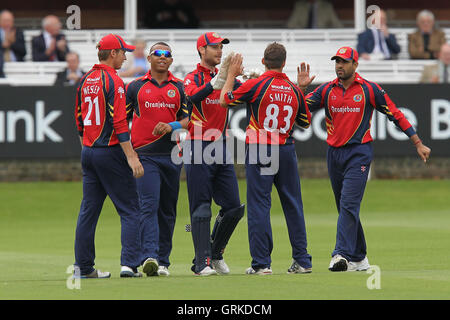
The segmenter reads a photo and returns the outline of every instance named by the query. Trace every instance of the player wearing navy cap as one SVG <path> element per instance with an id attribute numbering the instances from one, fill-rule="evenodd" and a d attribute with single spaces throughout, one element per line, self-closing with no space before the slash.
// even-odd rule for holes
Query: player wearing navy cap
<path id="1" fill-rule="evenodd" d="M 311 113 L 317 111 L 321 108 L 325 109 L 328 147 L 327 156 L 328 170 L 339 215 L 337 225 L 336 243 L 329 266 L 330 271 L 359 271 L 366 270 L 370 267 L 366 252 L 366 244 L 363 230 L 360 219 L 360 206 L 364 192 L 373 155 L 371 141 L 370 127 L 373 111 L 376 110 L 382 113 L 410 138 L 422 160 L 426 163 L 431 151 L 422 142 L 412 126 L 382 88 L 376 83 L 363 79 L 356 71 L 358 64 L 358 52 L 351 47 L 341 47 L 331 59 L 335 61 L 336 79 L 321 85 L 305 97 Z M 309 76 L 309 72 L 302 63 L 298 78 L 299 85 L 304 91 L 314 78 Z"/>
<path id="2" fill-rule="evenodd" d="M 143 271 L 149 276 L 158 275 L 169 276 L 169 257 L 172 247 L 172 238 L 175 224 L 181 166 L 171 160 L 172 149 L 177 147 L 172 138 L 172 132 L 181 128 L 186 128 L 189 121 L 183 82 L 173 76 L 169 69 L 173 61 L 172 51 L 169 45 L 163 42 L 157 42 L 151 48 L 147 58 L 151 66 L 147 74 L 131 82 L 127 87 L 126 93 L 129 118 L 132 118 L 131 139 L 134 148 L 138 154 L 145 171 L 144 177 L 137 180 L 141 214 L 140 225 L 140 233 L 142 252 Z"/>
<path id="3" fill-rule="evenodd" d="M 81 159 L 83 174 L 83 197 L 77 223 L 75 241 L 75 273 L 82 278 L 110 278 L 110 273 L 94 269 L 95 249 L 94 241 L 96 225 L 106 196 L 110 197 L 120 216 L 121 221 L 122 247 L 120 277 L 136 277 L 143 276 L 136 270 L 140 263 L 139 224 L 139 204 L 135 178 L 142 177 L 144 170 L 130 142 L 126 112 L 124 83 L 115 71 L 121 68 L 123 62 L 126 58 L 125 51 L 134 51 L 134 46 L 127 45 L 119 35 L 109 34 L 101 39 L 97 46 L 100 64 L 96 64 L 81 80 L 77 90 L 76 99 L 75 118 L 82 145 Z"/>
<path id="4" fill-rule="evenodd" d="M 301 189 L 297 166 L 297 158 L 292 134 L 294 123 L 304 128 L 309 128 L 311 118 L 303 94 L 297 86 L 282 72 L 286 62 L 286 51 L 283 45 L 276 42 L 268 45 L 264 52 L 262 62 L 266 70 L 259 78 L 247 80 L 240 88 L 232 91 L 234 79 L 243 72 L 241 55 L 235 55 L 232 59 L 229 67 L 227 80 L 221 92 L 220 102 L 223 107 L 232 107 L 243 102 L 247 103 L 246 158 L 247 208 L 248 231 L 250 251 L 252 258 L 251 267 L 247 269 L 246 273 L 263 275 L 272 274 L 271 263 L 271 256 L 273 245 L 270 217 L 272 184 L 276 187 L 280 198 L 288 229 L 293 261 L 287 273 L 308 273 L 312 271 L 311 257 L 307 251 L 307 241 L 301 194 Z M 270 162 L 264 159 L 265 155 L 269 158 Z"/>
<path id="5" fill-rule="evenodd" d="M 216 66 L 221 64 L 223 44 L 229 43 L 228 39 L 220 37 L 217 33 L 209 32 L 198 37 L 197 48 L 201 60 L 196 69 L 186 76 L 184 82 L 186 94 L 191 102 L 190 109 L 190 121 L 188 127 L 189 132 L 184 150 L 186 156 L 190 156 L 189 163 L 184 162 L 186 172 L 193 241 L 195 252 L 194 264 L 192 269 L 195 274 L 205 276 L 216 274 L 226 274 L 230 272 L 229 268 L 223 258 L 223 252 L 236 226 L 244 214 L 244 206 L 240 202 L 238 185 L 233 163 L 229 159 L 230 155 L 226 148 L 226 141 L 228 122 L 228 110 L 220 106 L 219 102 L 220 88 L 219 81 L 223 86 L 224 80 L 219 76 Z M 199 162 L 196 162 L 196 153 L 202 155 L 206 148 L 212 148 L 223 151 L 222 156 L 215 154 L 213 161 L 209 162 L 204 160 L 202 156 Z M 211 204 L 213 199 L 221 208 L 217 216 L 212 232 L 210 230 L 210 223 L 212 215 Z M 237 81 L 233 84 L 237 87 L 239 83 Z"/>

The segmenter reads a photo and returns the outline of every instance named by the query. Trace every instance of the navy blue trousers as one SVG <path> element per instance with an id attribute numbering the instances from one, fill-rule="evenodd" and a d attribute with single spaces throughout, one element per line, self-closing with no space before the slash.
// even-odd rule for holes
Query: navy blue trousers
<path id="1" fill-rule="evenodd" d="M 157 156 L 144 156 L 140 155 L 139 157 L 144 169 L 144 176 L 137 180 L 137 185 L 141 210 L 140 223 L 140 235 L 142 250 L 142 262 L 148 258 L 152 258 L 157 259 L 160 265 L 168 267 L 170 264 L 169 258 L 172 248 L 172 241 L 176 217 L 176 212 L 179 190 L 179 185 L 181 166 L 173 163 L 170 156 L 163 155 Z"/>
<path id="2" fill-rule="evenodd" d="M 339 216 L 337 224 L 336 244 L 332 256 L 339 254 L 348 260 L 357 262 L 363 260 L 366 255 L 366 244 L 363 230 L 360 219 L 360 207 L 367 181 L 371 162 L 373 157 L 373 152 L 371 143 L 364 144 L 354 144 L 337 148 L 329 146 L 327 153 L 327 158 L 328 170 Z"/>
<path id="3" fill-rule="evenodd" d="M 247 194 L 247 214 L 249 243 L 252 260 L 251 264 L 254 269 L 270 267 L 273 244 L 272 232 L 270 218 L 272 184 L 277 189 L 286 221 L 290 241 L 292 248 L 292 258 L 305 268 L 311 268 L 311 257 L 307 251 L 307 241 L 301 194 L 300 178 L 298 173 L 297 160 L 294 144 L 279 146 L 279 155 L 275 155 L 268 146 L 269 156 L 278 157 L 274 161 L 279 161 L 278 171 L 271 174 L 261 174 L 263 168 L 267 168 L 268 164 L 264 164 L 255 153 L 260 151 L 250 151 L 247 145 L 246 164 Z"/>
<path id="4" fill-rule="evenodd" d="M 121 257 L 121 266 L 137 267 L 140 263 L 139 224 L 139 208 L 138 195 L 136 189 L 136 181 L 128 164 L 122 148 L 118 145 L 113 147 L 97 148 L 83 147 L 81 157 L 83 176 L 83 197 L 77 223 L 75 239 L 75 265 L 79 267 L 81 274 L 88 274 L 94 270 L 95 250 L 94 238 L 97 224 L 104 201 L 108 194 L 120 216 L 121 226 L 121 242 L 122 246 Z"/>
<path id="5" fill-rule="evenodd" d="M 223 144 L 223 154 L 217 155 L 213 152 L 209 153 L 213 157 L 218 156 L 217 162 L 212 159 L 207 159 L 208 163 L 202 159 L 201 163 L 194 162 L 195 158 L 196 148 L 200 147 L 202 151 L 207 147 L 212 147 L 211 142 L 207 141 L 196 141 L 191 143 L 191 150 L 192 152 L 190 164 L 184 163 L 187 177 L 187 184 L 190 210 L 191 214 L 201 205 L 205 203 L 211 204 L 213 199 L 218 206 L 220 206 L 223 211 L 227 211 L 240 206 L 240 201 L 238 185 L 233 162 L 229 160 L 230 154 L 226 151 L 225 140 L 221 140 L 212 143 Z"/>
<path id="6" fill-rule="evenodd" d="M 226 151 L 225 142 L 221 140 L 212 143 L 215 144 L 223 144 L 222 154 L 216 154 L 214 151 L 208 154 L 212 157 L 205 161 L 199 152 L 204 150 L 213 146 L 210 141 L 194 141 L 190 142 L 190 149 L 184 149 L 183 153 L 190 153 L 190 164 L 185 162 L 184 165 L 186 173 L 189 204 L 191 218 L 196 209 L 203 204 L 211 205 L 212 199 L 224 212 L 241 206 L 237 179 L 233 163 L 230 163 L 230 154 Z M 202 265 L 196 265 L 196 270 L 202 270 L 205 264 L 202 260 L 201 262 L 195 262 Z M 200 163 L 194 162 L 194 160 L 200 161 Z M 207 259 L 212 257 L 205 257 Z"/>

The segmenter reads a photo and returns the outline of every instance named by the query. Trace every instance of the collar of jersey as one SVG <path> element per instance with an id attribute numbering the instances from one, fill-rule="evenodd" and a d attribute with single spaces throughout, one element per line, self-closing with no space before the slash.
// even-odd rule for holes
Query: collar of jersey
<path id="1" fill-rule="evenodd" d="M 145 80 L 152 80 L 151 71 L 149 70 L 143 77 L 142 79 Z M 167 82 L 174 81 L 175 81 L 176 78 L 173 75 L 169 70 L 168 72 L 168 77 Z"/>
<path id="2" fill-rule="evenodd" d="M 93 69 L 101 69 L 109 71 L 115 73 L 117 73 L 117 71 L 113 68 L 107 65 L 103 64 L 95 64 L 93 67 Z"/>
<path id="3" fill-rule="evenodd" d="M 197 70 L 198 70 L 204 73 L 212 73 L 211 70 L 203 66 L 199 63 L 197 65 Z M 219 69 L 215 68 L 214 75 L 217 74 L 218 70 Z"/>
<path id="4" fill-rule="evenodd" d="M 275 78 L 284 79 L 288 79 L 287 75 L 284 73 L 271 70 L 269 70 L 265 72 L 260 76 L 266 76 Z"/>

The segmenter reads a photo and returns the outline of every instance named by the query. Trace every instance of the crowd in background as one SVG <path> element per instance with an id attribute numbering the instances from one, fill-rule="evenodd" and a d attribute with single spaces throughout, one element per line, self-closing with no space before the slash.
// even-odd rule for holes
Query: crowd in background
<path id="1" fill-rule="evenodd" d="M 445 33 L 436 26 L 434 14 L 428 10 L 423 10 L 418 13 L 416 20 L 417 28 L 413 33 L 408 34 L 408 52 L 410 59 L 427 59 L 436 60 L 436 64 L 425 66 L 420 81 L 426 83 L 449 83 L 450 65 L 450 46 L 445 37 Z M 80 59 L 78 54 L 70 51 L 69 44 L 61 30 L 62 24 L 56 15 L 48 15 L 42 19 L 42 33 L 31 40 L 31 53 L 32 61 L 66 61 L 67 65 L 65 69 L 58 73 L 55 84 L 73 85 L 82 76 L 83 72 L 79 67 Z M 381 9 L 379 23 L 358 34 L 356 48 L 362 60 L 386 60 L 397 59 L 401 49 L 394 34 L 389 31 L 387 13 Z M 150 29 L 165 28 L 196 28 L 201 26 L 193 8 L 187 2 L 178 0 L 160 0 L 151 2 L 146 8 L 144 21 L 145 27 Z M 295 4 L 289 18 L 286 23 L 286 28 L 342 28 L 343 26 L 336 13 L 331 2 L 324 0 L 299 0 Z M 4 71 L 4 63 L 12 61 L 24 61 L 27 53 L 23 31 L 14 25 L 14 14 L 7 9 L 0 12 L 0 77 L 5 77 Z M 145 74 L 149 67 L 146 55 L 146 42 L 137 38 L 134 42 L 137 48 L 119 72 L 121 77 L 136 77 Z"/>

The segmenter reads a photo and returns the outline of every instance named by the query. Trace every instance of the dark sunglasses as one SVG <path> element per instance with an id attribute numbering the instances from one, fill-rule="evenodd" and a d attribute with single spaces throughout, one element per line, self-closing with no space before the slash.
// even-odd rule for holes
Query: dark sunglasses
<path id="1" fill-rule="evenodd" d="M 158 57 L 161 57 L 163 55 L 167 58 L 171 58 L 172 56 L 171 52 L 168 50 L 162 50 L 158 49 L 156 50 L 152 50 L 154 51 L 150 52 L 150 55 L 154 55 Z"/>

